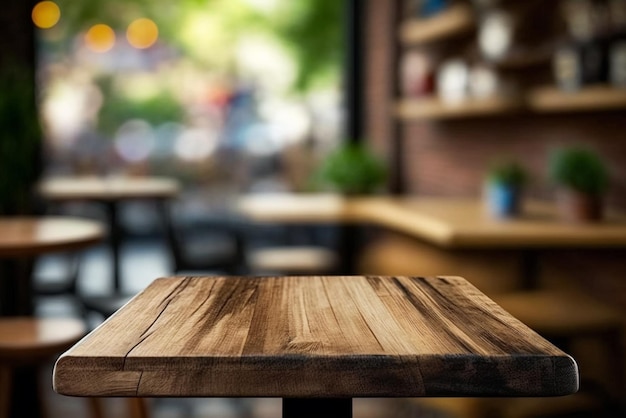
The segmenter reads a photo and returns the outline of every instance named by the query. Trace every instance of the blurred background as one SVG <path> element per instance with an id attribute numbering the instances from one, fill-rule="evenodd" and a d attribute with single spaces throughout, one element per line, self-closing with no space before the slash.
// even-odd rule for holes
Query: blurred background
<path id="1" fill-rule="evenodd" d="M 45 162 L 46 172 L 52 174 L 108 175 L 137 174 L 174 177 L 179 180 L 190 197 L 201 197 L 200 202 L 224 202 L 224 196 L 256 190 L 303 190 L 307 188 L 307 170 L 311 170 L 315 160 L 337 144 L 342 133 L 341 76 L 343 49 L 342 4 L 333 1 L 295 3 L 281 0 L 191 1 L 182 2 L 102 1 L 81 4 L 71 1 L 56 2 L 61 18 L 55 23 L 45 21 L 55 15 L 42 7 L 40 28 L 37 32 L 37 72 L 40 106 L 47 152 Z"/>
<path id="2" fill-rule="evenodd" d="M 125 294 L 140 291 L 156 277 L 190 270 L 204 274 L 227 273 L 299 272 L 398 275 L 462 275 L 540 333 L 576 356 L 584 378 L 580 395 L 555 400 L 525 399 L 358 400 L 358 417 L 624 417 L 626 358 L 623 329 L 626 301 L 624 233 L 616 237 L 610 226 L 623 228 L 626 205 L 626 0 L 361 0 L 95 0 L 87 2 L 56 0 L 5 5 L 0 15 L 0 214 L 41 212 L 88 218 L 112 225 L 99 199 L 48 200 L 40 195 L 33 205 L 25 204 L 29 189 L 41 179 L 62 178 L 132 179 L 159 178 L 174 179 L 181 189 L 169 203 L 166 222 L 150 200 L 130 199 L 119 202 L 118 225 L 124 238 L 120 266 Z M 489 213 L 499 226 L 525 217 L 524 200 L 562 207 L 562 190 L 569 188 L 599 199 L 587 204 L 593 220 L 573 221 L 571 208 L 562 214 L 572 236 L 578 228 L 601 228 L 604 234 L 594 248 L 535 244 L 535 257 L 541 250 L 541 268 L 526 263 L 527 248 L 443 248 L 404 232 L 371 225 L 348 227 L 333 219 L 254 223 L 236 209 L 245 196 L 305 196 L 312 193 L 472 200 L 489 206 Z M 85 305 L 88 298 L 110 294 L 112 269 L 108 242 L 81 253 L 39 256 L 34 269 L 34 284 L 66 280 L 68 266 L 79 259 L 78 288 L 58 298 L 37 298 L 36 313 L 42 316 L 78 315 L 94 327 L 111 312 Z M 247 401 L 151 401 L 154 417 L 184 416 L 203 417 L 274 416 L 280 405 L 264 399 Z M 206 251 L 226 255 L 228 263 L 178 263 L 176 235 L 185 237 L 188 255 L 207 261 Z M 47 390 L 53 416 L 85 414 L 81 400 L 68 401 Z M 523 274 L 538 274 L 549 295 L 517 291 L 521 268 Z M 494 184 L 513 186 L 491 195 Z M 267 247 L 278 251 L 241 257 Z M 306 203 L 297 210 L 314 212 L 317 206 Z M 110 410 L 118 412 L 121 403 L 111 400 Z M 229 236 L 214 234 L 224 228 Z"/>

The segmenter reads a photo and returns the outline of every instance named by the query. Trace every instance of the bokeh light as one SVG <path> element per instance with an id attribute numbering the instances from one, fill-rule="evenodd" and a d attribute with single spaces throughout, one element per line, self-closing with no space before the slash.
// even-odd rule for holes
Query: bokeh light
<path id="1" fill-rule="evenodd" d="M 157 41 L 159 32 L 155 22 L 147 18 L 140 18 L 133 21 L 128 27 L 126 35 L 129 44 L 138 49 L 145 49 L 151 47 Z"/>
<path id="2" fill-rule="evenodd" d="M 115 45 L 115 34 L 113 30 L 110 26 L 103 24 L 96 24 L 89 29 L 85 36 L 85 44 L 93 51 L 101 53 L 109 51 Z"/>
<path id="3" fill-rule="evenodd" d="M 59 6 L 55 3 L 51 1 L 42 1 L 35 5 L 32 11 L 32 20 L 36 26 L 42 29 L 46 29 L 51 28 L 57 24 L 60 19 L 61 14 Z"/>
<path id="4" fill-rule="evenodd" d="M 135 163 L 146 160 L 150 156 L 155 144 L 155 135 L 153 129 L 149 123 L 143 120 L 137 119 L 131 119 L 120 126 L 114 138 L 114 147 L 120 157 L 126 162 Z"/>
<path id="5" fill-rule="evenodd" d="M 179 135 L 174 146 L 174 152 L 176 156 L 182 160 L 192 162 L 199 162 L 209 157 L 215 150 L 218 144 L 218 138 L 216 134 L 207 130 L 198 128 L 192 128 L 186 130 Z"/>

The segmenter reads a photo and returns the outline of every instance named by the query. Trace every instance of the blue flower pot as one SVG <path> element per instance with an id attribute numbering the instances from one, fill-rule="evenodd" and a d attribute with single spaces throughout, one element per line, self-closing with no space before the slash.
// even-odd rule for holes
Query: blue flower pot
<path id="1" fill-rule="evenodd" d="M 487 208 L 490 215 L 497 218 L 511 218 L 519 215 L 521 211 L 521 191 L 519 187 L 509 185 L 500 183 L 494 183 L 492 182 L 487 184 L 486 189 Z"/>

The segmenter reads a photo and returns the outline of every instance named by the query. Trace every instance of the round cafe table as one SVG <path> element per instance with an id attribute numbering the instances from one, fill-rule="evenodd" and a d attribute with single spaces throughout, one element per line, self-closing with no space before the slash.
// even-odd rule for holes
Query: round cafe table
<path id="1" fill-rule="evenodd" d="M 134 177 L 116 176 L 100 177 L 85 176 L 81 177 L 59 177 L 46 179 L 39 185 L 39 194 L 48 201 L 59 203 L 77 201 L 90 201 L 102 204 L 106 211 L 109 230 L 109 243 L 112 255 L 113 273 L 113 286 L 115 293 L 121 293 L 121 273 L 120 258 L 122 235 L 120 224 L 118 219 L 119 203 L 131 200 L 147 200 L 156 202 L 163 223 L 167 224 L 169 220 L 164 202 L 177 196 L 180 190 L 180 186 L 176 180 L 163 177 Z"/>
<path id="2" fill-rule="evenodd" d="M 0 270 L 0 315 L 31 315 L 33 311 L 33 301 L 31 277 L 27 262 L 22 262 L 29 258 L 49 253 L 67 251 L 80 250 L 96 243 L 103 239 L 104 235 L 103 229 L 97 222 L 75 218 L 61 217 L 0 217 L 0 262 L 2 266 Z"/>
<path id="3" fill-rule="evenodd" d="M 104 238 L 104 230 L 98 222 L 68 217 L 0 217 L 0 316 L 31 316 L 34 310 L 34 300 L 32 288 L 32 258 L 49 253 L 80 250 L 97 243 Z M 10 416 L 31 417 L 37 418 L 43 416 L 41 403 L 36 384 L 38 376 L 36 367 L 26 365 L 15 369 L 11 379 L 11 409 Z"/>

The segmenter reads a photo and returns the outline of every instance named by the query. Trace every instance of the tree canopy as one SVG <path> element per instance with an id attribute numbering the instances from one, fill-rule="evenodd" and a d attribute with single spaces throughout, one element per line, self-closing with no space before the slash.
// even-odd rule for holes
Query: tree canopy
<path id="1" fill-rule="evenodd" d="M 157 23 L 161 40 L 179 49 L 202 65 L 227 68 L 231 65 L 225 52 L 233 49 L 242 34 L 256 34 L 272 38 L 287 50 L 297 65 L 297 73 L 292 87 L 299 91 L 305 91 L 322 83 L 336 83 L 339 77 L 343 51 L 342 28 L 343 1 L 334 0 L 124 0 L 56 0 L 61 9 L 62 18 L 53 38 L 57 42 L 69 42 L 96 23 L 105 23 L 117 31 L 123 31 L 132 20 L 141 17 L 148 17 Z"/>

